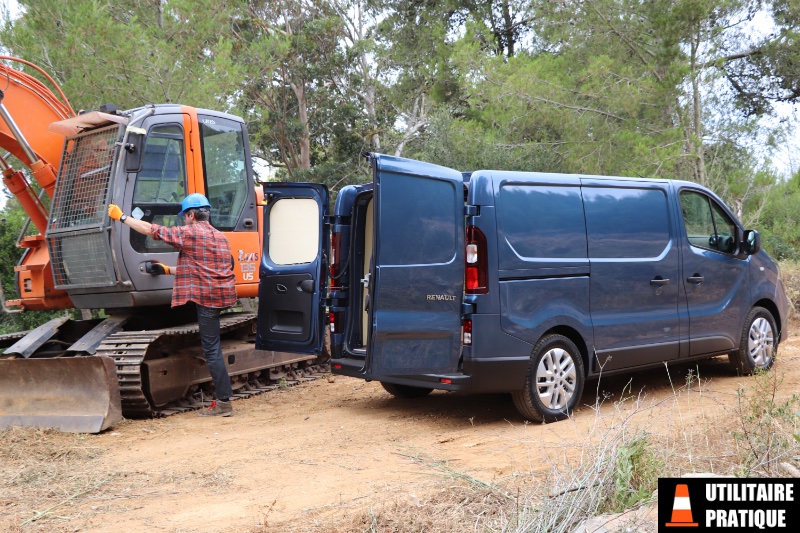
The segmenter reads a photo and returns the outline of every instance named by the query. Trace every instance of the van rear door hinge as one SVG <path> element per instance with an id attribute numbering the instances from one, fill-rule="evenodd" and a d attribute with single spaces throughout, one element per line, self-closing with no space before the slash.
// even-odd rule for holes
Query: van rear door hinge
<path id="1" fill-rule="evenodd" d="M 479 207 L 476 205 L 465 205 L 465 216 L 469 217 L 470 216 L 477 216 L 479 213 Z"/>

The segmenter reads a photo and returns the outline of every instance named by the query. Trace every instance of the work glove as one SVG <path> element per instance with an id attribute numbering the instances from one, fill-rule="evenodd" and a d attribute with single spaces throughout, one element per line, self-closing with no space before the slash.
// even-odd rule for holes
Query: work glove
<path id="1" fill-rule="evenodd" d="M 169 266 L 157 262 L 151 261 L 145 262 L 145 272 L 155 276 L 156 275 L 170 275 L 170 270 Z"/>
<path id="2" fill-rule="evenodd" d="M 119 221 L 122 217 L 123 213 L 120 207 L 114 204 L 110 204 L 108 208 L 108 213 L 109 217 L 115 220 Z"/>

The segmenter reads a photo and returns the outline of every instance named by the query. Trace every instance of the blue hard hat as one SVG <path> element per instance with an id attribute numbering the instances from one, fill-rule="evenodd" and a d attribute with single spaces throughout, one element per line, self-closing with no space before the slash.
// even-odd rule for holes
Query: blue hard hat
<path id="1" fill-rule="evenodd" d="M 181 205 L 182 209 L 178 214 L 178 216 L 182 216 L 187 210 L 195 208 L 206 207 L 210 207 L 210 203 L 208 199 L 203 195 L 198 193 L 194 193 L 185 197 Z"/>

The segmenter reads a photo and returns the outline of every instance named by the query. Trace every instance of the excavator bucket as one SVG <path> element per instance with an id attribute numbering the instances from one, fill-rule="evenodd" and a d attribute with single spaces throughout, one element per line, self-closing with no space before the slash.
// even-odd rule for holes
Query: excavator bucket
<path id="1" fill-rule="evenodd" d="M 114 361 L 107 357 L 75 357 L 32 359 L 0 359 L 0 428 L 15 426 L 54 428 L 64 432 L 87 433 L 98 433 L 122 420 L 121 399 Z"/>

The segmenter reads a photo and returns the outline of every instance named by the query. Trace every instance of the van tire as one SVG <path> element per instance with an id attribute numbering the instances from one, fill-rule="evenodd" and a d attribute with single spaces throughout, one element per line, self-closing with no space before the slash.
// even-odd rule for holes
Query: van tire
<path id="1" fill-rule="evenodd" d="M 512 398 L 517 409 L 525 418 L 534 422 L 543 423 L 561 420 L 568 417 L 580 400 L 584 384 L 584 367 L 581 353 L 573 342 L 565 336 L 552 334 L 542 338 L 534 347 L 527 373 L 524 390 L 512 392 Z M 557 365 L 556 375 L 551 374 Z"/>
<path id="2" fill-rule="evenodd" d="M 750 375 L 758 369 L 767 370 L 772 366 L 777 349 L 779 338 L 777 327 L 773 316 L 767 309 L 760 307 L 754 307 L 750 312 L 744 324 L 739 349 L 729 353 L 729 363 L 739 375 Z"/>
<path id="3" fill-rule="evenodd" d="M 392 395 L 399 398 L 410 399 L 419 398 L 427 395 L 431 393 L 433 389 L 429 388 L 418 387 L 384 382 L 380 382 L 383 388 Z"/>

